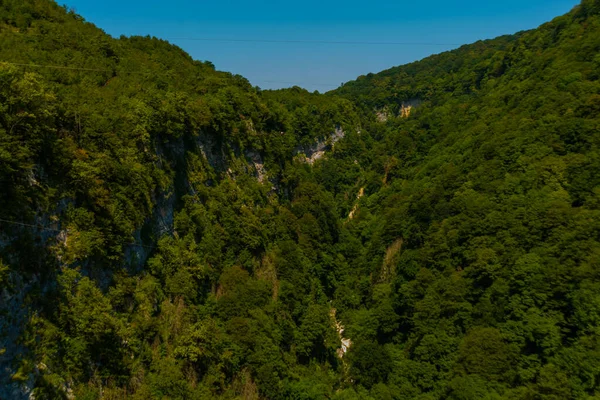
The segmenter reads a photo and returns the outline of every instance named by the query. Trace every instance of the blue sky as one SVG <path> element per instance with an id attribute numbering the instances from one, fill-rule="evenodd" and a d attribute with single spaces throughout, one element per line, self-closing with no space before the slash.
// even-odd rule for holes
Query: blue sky
<path id="1" fill-rule="evenodd" d="M 381 0 L 377 1 L 333 0 L 305 0 L 301 1 L 257 0 L 252 1 L 230 0 L 195 1 L 189 0 L 62 0 L 85 18 L 114 36 L 125 35 L 152 35 L 169 40 L 190 53 L 195 59 L 212 61 L 218 69 L 243 75 L 254 84 L 263 88 L 277 88 L 297 85 L 312 90 L 327 91 L 360 75 L 375 72 L 406 63 L 468 43 L 536 27 L 556 16 L 564 14 L 578 4 L 579 0 L 506 0 L 502 1 L 460 0 Z M 414 44 L 404 45 L 364 44 L 227 42 L 194 40 L 199 39 L 332 41 L 353 42 L 409 42 Z"/>

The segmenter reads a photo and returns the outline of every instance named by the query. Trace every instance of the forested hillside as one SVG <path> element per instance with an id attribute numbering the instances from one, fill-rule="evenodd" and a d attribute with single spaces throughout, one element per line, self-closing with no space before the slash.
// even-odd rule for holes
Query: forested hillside
<path id="1" fill-rule="evenodd" d="M 241 77 L 217 71 L 210 62 L 197 61 L 175 46 L 153 37 L 110 37 L 78 15 L 48 0 L 0 0 L 0 398 L 17 399 L 438 399 L 594 399 L 600 394 L 600 0 L 586 0 L 571 12 L 534 30 L 470 45 L 417 62 L 360 78 L 324 95 L 297 88 L 264 92 Z"/>

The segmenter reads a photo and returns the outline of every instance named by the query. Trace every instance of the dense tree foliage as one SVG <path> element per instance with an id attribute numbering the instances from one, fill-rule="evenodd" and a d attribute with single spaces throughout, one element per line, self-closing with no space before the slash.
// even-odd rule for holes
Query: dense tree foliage
<path id="1" fill-rule="evenodd" d="M 328 94 L 310 93 L 300 88 L 263 92 L 239 76 L 216 71 L 211 63 L 197 61 L 165 41 L 148 37 L 112 38 L 70 11 L 48 0 L 0 0 L 0 284 L 2 288 L 0 323 L 0 396 L 99 399 L 239 399 L 532 399 L 597 398 L 600 391 L 600 1 L 585 0 L 571 12 L 534 30 L 470 45 L 414 63 L 357 79 Z M 302 153 L 314 146 L 326 148 L 327 155 L 308 163 Z"/>

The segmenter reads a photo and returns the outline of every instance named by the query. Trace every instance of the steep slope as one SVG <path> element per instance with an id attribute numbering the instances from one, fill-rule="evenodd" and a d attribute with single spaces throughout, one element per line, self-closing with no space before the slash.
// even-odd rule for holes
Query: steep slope
<path id="1" fill-rule="evenodd" d="M 2 293 L 0 329 L 0 398 L 27 398 L 33 389 L 36 399 L 116 393 L 169 393 L 171 385 L 183 385 L 176 390 L 203 397 L 251 389 L 261 373 L 262 393 L 279 393 L 286 388 L 272 373 L 290 345 L 310 305 L 328 319 L 321 272 L 314 273 L 331 242 L 338 238 L 335 206 L 320 188 L 301 183 L 299 175 L 309 173 L 306 164 L 294 161 L 300 151 L 340 130 L 356 129 L 357 119 L 349 100 L 325 101 L 300 89 L 292 94 L 299 104 L 291 109 L 263 95 L 243 78 L 215 71 L 211 64 L 195 61 L 175 46 L 154 38 L 112 38 L 52 1 L 0 2 L 0 42 L 0 88 L 0 249 Z M 273 269 L 288 257 L 303 264 L 288 268 L 293 276 L 281 281 Z M 218 331 L 223 335 L 210 356 L 193 355 Z M 287 337 L 261 326 L 282 319 Z M 229 337 L 243 326 L 253 331 L 243 343 Z M 304 340 L 302 354 L 311 354 L 315 337 Z M 320 327 L 335 338 L 334 324 Z M 263 354 L 247 340 L 266 346 Z M 278 368 L 286 378 L 296 363 L 288 369 Z M 321 251 L 307 244 L 321 242 Z M 278 248 L 281 241 L 290 255 Z M 320 296 L 321 309 L 313 300 Z"/>
<path id="2" fill-rule="evenodd" d="M 354 194 L 364 185 L 366 194 L 359 202 L 353 219 L 345 225 L 349 232 L 347 255 L 353 272 L 336 291 L 338 315 L 345 320 L 347 335 L 353 339 L 354 379 L 379 394 L 399 398 L 592 398 L 597 397 L 600 355 L 598 309 L 600 258 L 600 101 L 600 15 L 600 1 L 585 1 L 574 11 L 532 31 L 476 44 L 356 80 L 334 92 L 360 103 L 375 141 L 361 160 L 363 180 L 354 186 Z M 320 167 L 321 181 L 335 193 L 345 193 L 354 177 L 343 184 L 343 172 L 331 177 L 333 171 L 343 171 L 353 158 L 325 161 Z M 417 99 L 419 104 L 408 117 L 400 115 L 402 104 Z M 376 113 L 386 109 L 390 117 L 383 123 Z"/>
<path id="3" fill-rule="evenodd" d="M 0 285 L 0 398 L 34 398 L 408 399 L 550 399 L 598 397 L 600 374 L 600 298 L 600 134 L 600 0 L 585 1 L 571 12 L 535 30 L 467 46 L 416 63 L 363 77 L 323 96 L 298 89 L 261 92 L 241 77 L 216 71 L 210 63 L 195 61 L 178 48 L 156 38 L 111 38 L 77 15 L 47 0 L 0 1 L 0 61 L 0 90 Z"/>

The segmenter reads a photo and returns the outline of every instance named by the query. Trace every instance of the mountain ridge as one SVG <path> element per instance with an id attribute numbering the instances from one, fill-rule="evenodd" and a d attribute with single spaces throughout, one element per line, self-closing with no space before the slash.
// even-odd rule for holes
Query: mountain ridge
<path id="1" fill-rule="evenodd" d="M 0 202 L 0 398 L 29 398 L 412 399 L 591 399 L 598 396 L 600 255 L 600 118 L 600 1 L 590 0 L 537 29 L 482 42 L 358 79 L 324 95 L 297 88 L 264 92 L 239 76 L 217 71 L 211 63 L 195 61 L 180 49 L 156 38 L 111 38 L 69 10 L 49 0 L 3 0 L 0 4 L 0 59 L 18 63 L 99 69 L 104 71 L 28 69 L 0 62 Z M 312 162 L 297 156 L 314 150 L 325 154 Z M 402 109 L 412 99 L 414 105 L 408 114 Z M 385 121 L 376 115 L 387 108 Z"/>

